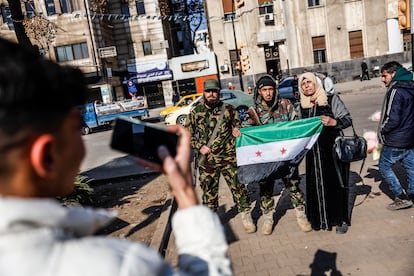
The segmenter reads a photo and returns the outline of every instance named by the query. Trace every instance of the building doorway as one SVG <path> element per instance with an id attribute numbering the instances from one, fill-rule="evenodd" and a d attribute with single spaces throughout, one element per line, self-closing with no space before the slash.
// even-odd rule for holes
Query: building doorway
<path id="1" fill-rule="evenodd" d="M 264 47 L 264 52 L 266 64 L 267 73 L 271 74 L 275 79 L 281 72 L 280 63 L 280 61 L 278 48 L 278 44 L 276 44 L 272 46 L 266 45 Z"/>
<path id="2" fill-rule="evenodd" d="M 149 109 L 154 108 L 163 107 L 165 106 L 165 102 L 164 95 L 161 82 L 152 82 L 150 83 L 146 83 L 143 87 L 144 94 L 147 100 L 148 107 Z"/>

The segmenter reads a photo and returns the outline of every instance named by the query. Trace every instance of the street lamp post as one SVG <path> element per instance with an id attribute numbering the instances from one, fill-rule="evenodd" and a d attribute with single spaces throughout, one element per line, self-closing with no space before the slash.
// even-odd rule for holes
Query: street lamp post
<path id="1" fill-rule="evenodd" d="M 240 62 L 240 57 L 238 49 L 236 36 L 234 22 L 235 13 L 234 6 L 234 0 L 232 0 L 232 15 L 231 19 L 233 31 L 234 41 L 235 46 L 236 50 L 236 58 L 237 62 Z M 239 68 L 238 72 L 240 87 L 243 92 L 244 90 L 242 75 L 242 72 Z"/>

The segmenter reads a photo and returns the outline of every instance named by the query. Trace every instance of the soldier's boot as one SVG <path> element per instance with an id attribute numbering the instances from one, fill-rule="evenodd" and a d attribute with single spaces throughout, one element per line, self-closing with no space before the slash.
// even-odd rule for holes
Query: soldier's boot
<path id="1" fill-rule="evenodd" d="M 256 227 L 253 221 L 251 214 L 251 210 L 249 210 L 241 212 L 241 218 L 244 229 L 246 233 L 253 233 L 256 231 Z"/>
<path id="2" fill-rule="evenodd" d="M 273 224 L 274 222 L 273 217 L 273 213 L 275 213 L 271 211 L 266 214 L 263 214 L 263 224 L 261 230 L 264 235 L 269 235 L 272 233 L 273 229 Z"/>
<path id="3" fill-rule="evenodd" d="M 305 207 L 303 206 L 299 206 L 295 208 L 296 214 L 297 222 L 300 228 L 303 232 L 307 232 L 312 231 L 312 229 L 311 225 L 308 220 L 305 213 Z"/>

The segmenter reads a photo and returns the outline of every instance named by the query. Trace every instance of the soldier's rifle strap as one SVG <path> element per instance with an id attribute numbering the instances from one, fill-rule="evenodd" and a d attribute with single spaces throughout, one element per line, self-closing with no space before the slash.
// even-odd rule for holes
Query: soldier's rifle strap
<path id="1" fill-rule="evenodd" d="M 218 130 L 221 123 L 223 119 L 224 115 L 225 107 L 225 103 L 223 103 L 221 109 L 220 116 L 217 122 L 210 138 L 206 145 L 208 147 L 212 146 L 211 145 L 214 141 L 217 135 Z M 201 155 L 201 157 L 199 159 L 199 165 L 203 164 L 206 158 L 206 155 Z"/>

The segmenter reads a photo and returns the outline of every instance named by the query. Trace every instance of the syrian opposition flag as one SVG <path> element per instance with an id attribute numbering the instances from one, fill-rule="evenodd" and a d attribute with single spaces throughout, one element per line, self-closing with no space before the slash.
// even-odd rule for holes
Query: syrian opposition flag
<path id="1" fill-rule="evenodd" d="M 236 139 L 236 151 L 239 182 L 247 184 L 260 181 L 269 178 L 278 179 L 290 174 L 317 140 L 323 127 L 320 117 L 313 117 L 311 118 L 284 122 L 276 124 L 270 124 L 245 128 L 240 129 L 242 135 Z"/>

